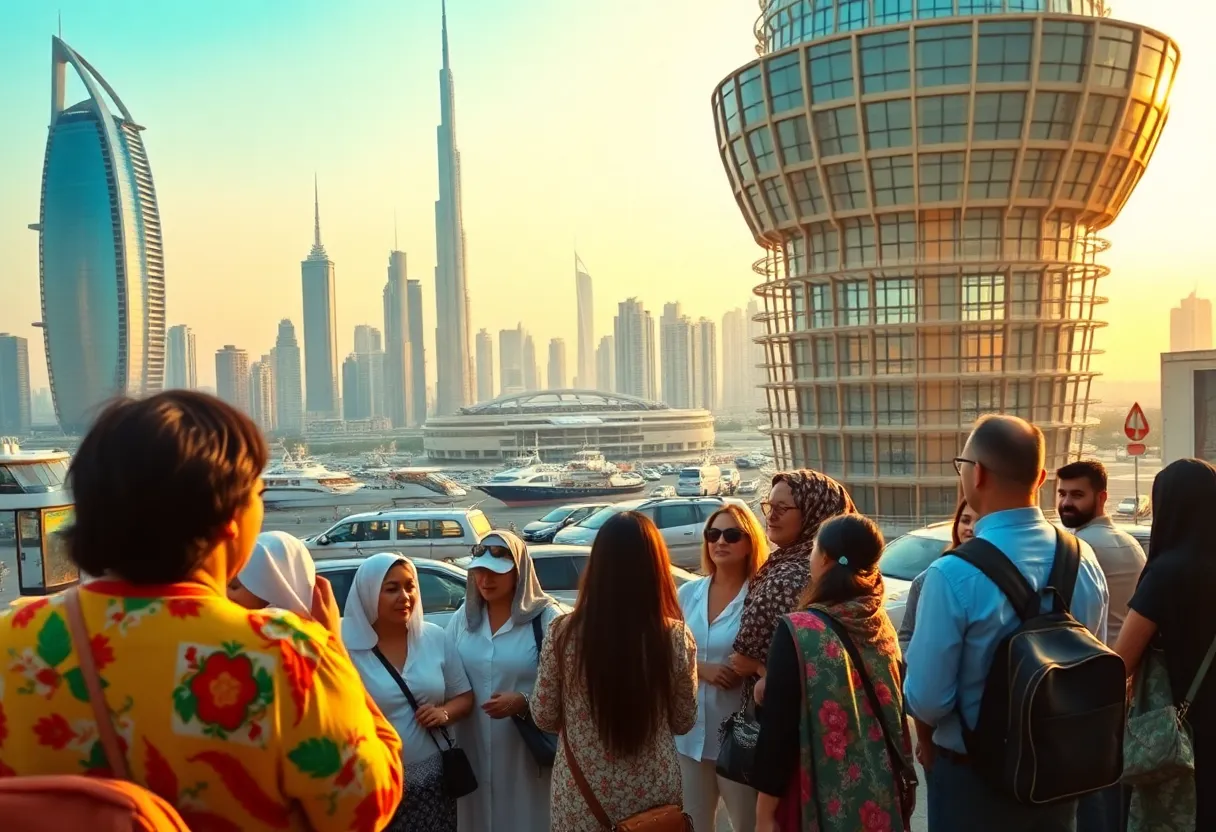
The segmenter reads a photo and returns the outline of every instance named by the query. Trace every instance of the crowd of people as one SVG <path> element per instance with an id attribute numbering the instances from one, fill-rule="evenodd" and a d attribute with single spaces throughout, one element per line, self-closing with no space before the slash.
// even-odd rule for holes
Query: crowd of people
<path id="1" fill-rule="evenodd" d="M 186 390 L 113 403 L 101 414 L 71 462 L 76 521 L 66 533 L 71 557 L 89 579 L 76 589 L 0 612 L 0 813 L 20 831 L 34 808 L 155 814 L 142 828 L 216 832 L 301 829 L 412 832 L 577 832 L 624 828 L 715 832 L 723 811 L 736 831 L 909 830 L 919 775 L 927 778 L 929 830 L 1038 830 L 1215 829 L 1216 683 L 1202 684 L 1216 641 L 1216 618 L 1207 613 L 1216 574 L 1203 526 L 1216 500 L 1216 468 L 1197 459 L 1171 463 L 1156 477 L 1149 557 L 1106 516 L 1107 474 L 1099 462 L 1081 459 L 1054 472 L 1062 534 L 1039 509 L 1046 454 L 1039 429 L 1013 416 L 981 418 L 956 462 L 962 496 L 943 555 L 913 582 L 898 633 L 884 609 L 883 535 L 838 482 L 814 470 L 778 473 L 763 507 L 764 529 L 749 510 L 727 503 L 704 524 L 701 577 L 676 589 L 663 537 L 644 515 L 623 511 L 604 524 L 594 542 L 572 613 L 543 591 L 524 542 L 510 530 L 494 530 L 472 552 L 465 603 L 444 628 L 424 620 L 417 569 L 398 553 L 371 554 L 359 566 L 343 611 L 297 537 L 261 530 L 266 442 L 247 416 L 214 398 Z M 1194 751 L 1189 771 L 1173 772 L 1170 791 L 1111 781 L 1044 802 L 1027 799 L 994 775 L 979 741 L 991 705 L 994 665 L 1029 618 L 1068 629 L 1101 667 L 1120 656 L 1119 686 L 1159 665 Z M 1033 609 L 1019 609 L 978 557 L 995 551 L 1034 593 Z M 106 802 L 98 782 L 126 797 Z"/>

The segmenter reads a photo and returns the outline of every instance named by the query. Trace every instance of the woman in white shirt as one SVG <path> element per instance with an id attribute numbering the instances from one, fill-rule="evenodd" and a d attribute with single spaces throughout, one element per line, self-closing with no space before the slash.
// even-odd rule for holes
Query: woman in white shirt
<path id="1" fill-rule="evenodd" d="M 244 567 L 231 581 L 228 588 L 228 599 L 248 609 L 278 608 L 309 619 L 311 615 L 316 578 L 314 561 L 307 547 L 300 539 L 282 531 L 270 531 L 258 534 L 252 554 Z"/>
<path id="2" fill-rule="evenodd" d="M 358 567 L 346 604 L 342 627 L 343 641 L 369 695 L 398 732 L 402 742 L 405 777 L 405 794 L 387 832 L 456 832 L 457 803 L 443 792 L 440 746 L 446 747 L 447 727 L 470 713 L 474 698 L 459 659 L 449 650 L 443 628 L 424 621 L 417 572 L 411 561 L 397 554 L 386 553 L 370 556 Z M 415 713 L 396 676 L 405 682 L 419 706 Z"/>
<path id="3" fill-rule="evenodd" d="M 470 718 L 457 726 L 457 739 L 468 755 L 480 787 L 459 801 L 458 819 L 460 832 L 543 832 L 550 827 L 550 768 L 539 766 L 521 737 L 513 717 L 527 715 L 538 668 L 538 644 L 559 612 L 555 602 L 542 590 L 523 541 L 509 531 L 492 531 L 474 550 L 464 608 L 453 616 L 446 627 L 449 646 L 459 658 L 472 687 L 477 705 Z"/>
<path id="4" fill-rule="evenodd" d="M 768 557 L 767 541 L 756 519 L 748 510 L 729 504 L 715 512 L 706 523 L 702 548 L 702 571 L 708 576 L 681 586 L 678 593 L 681 610 L 697 644 L 698 706 L 697 723 L 691 732 L 676 737 L 683 785 L 684 810 L 691 816 L 695 830 L 717 830 L 717 811 L 720 797 L 724 802 L 734 830 L 751 830 L 755 824 L 756 791 L 716 775 L 716 762 L 720 746 L 719 725 L 738 707 L 740 678 L 727 661 L 739 628 L 749 580 Z"/>

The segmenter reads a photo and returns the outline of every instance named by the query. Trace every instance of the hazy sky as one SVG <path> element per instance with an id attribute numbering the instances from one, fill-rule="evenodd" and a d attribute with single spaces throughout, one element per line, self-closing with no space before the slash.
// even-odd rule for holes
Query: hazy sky
<path id="1" fill-rule="evenodd" d="M 340 354 L 352 349 L 355 324 L 382 325 L 381 291 L 395 227 L 412 277 L 423 281 L 429 359 L 433 359 L 435 131 L 439 115 L 439 0 L 57 0 L 1 0 L 0 10 L 0 245 L 4 266 L 0 329 L 28 336 L 34 386 L 46 384 L 39 305 L 36 221 L 50 97 L 50 39 L 61 7 L 64 38 L 109 80 L 145 131 L 164 227 L 169 324 L 187 323 L 197 331 L 200 383 L 213 384 L 215 349 L 230 342 L 257 354 L 270 350 L 280 317 L 301 323 L 300 264 L 312 242 L 312 173 L 319 175 L 324 244 L 336 264 Z M 509 328 L 522 320 L 536 338 L 540 358 L 550 337 L 566 337 L 570 371 L 575 365 L 574 245 L 595 277 L 597 335 L 610 332 L 617 301 L 637 294 L 657 316 L 664 301 L 681 300 L 688 314 L 713 318 L 748 301 L 754 278 L 749 265 L 760 255 L 735 207 L 715 146 L 709 97 L 717 81 L 754 56 L 755 0 L 449 0 L 449 24 L 456 85 L 473 330 Z M 1096 367 L 1117 379 L 1153 379 L 1168 341 L 1168 309 L 1194 287 L 1216 296 L 1211 213 L 1216 186 L 1213 158 L 1216 8 L 1199 0 L 1115 0 L 1114 16 L 1156 27 L 1181 43 L 1182 59 L 1170 121 L 1152 164 L 1119 221 L 1104 234 L 1115 244 L 1104 260 L 1114 271 L 1099 291 L 1110 298 Z"/>

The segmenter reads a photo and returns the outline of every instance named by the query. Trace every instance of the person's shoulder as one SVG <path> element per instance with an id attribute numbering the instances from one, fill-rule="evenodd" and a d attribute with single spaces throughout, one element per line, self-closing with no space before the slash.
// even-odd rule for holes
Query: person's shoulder
<path id="1" fill-rule="evenodd" d="M 682 605 L 694 597 L 699 592 L 707 586 L 712 579 L 711 576 L 705 576 L 689 581 L 677 588 L 677 598 Z"/>
<path id="2" fill-rule="evenodd" d="M 424 620 L 420 629 L 420 639 L 423 643 L 442 642 L 446 639 L 446 634 L 444 628 L 438 624 L 433 622 Z"/>
<path id="3" fill-rule="evenodd" d="M 236 616 L 226 617 L 227 626 L 238 625 L 241 620 L 262 643 L 263 647 L 276 648 L 283 652 L 310 653 L 317 655 L 326 649 L 336 647 L 336 637 L 320 623 L 305 619 L 292 612 L 279 609 L 269 609 L 253 611 L 244 610 L 232 603 L 238 612 Z"/>

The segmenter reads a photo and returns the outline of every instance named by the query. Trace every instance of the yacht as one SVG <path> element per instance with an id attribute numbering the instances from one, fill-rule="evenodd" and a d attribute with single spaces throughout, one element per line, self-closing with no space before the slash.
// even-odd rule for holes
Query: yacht
<path id="1" fill-rule="evenodd" d="M 384 492 L 382 496 L 394 502 L 421 499 L 439 502 L 450 502 L 466 496 L 468 491 L 437 467 L 367 469 L 364 474 L 368 491 Z"/>
<path id="2" fill-rule="evenodd" d="M 262 476 L 264 488 L 263 501 L 268 508 L 286 507 L 321 506 L 333 505 L 336 497 L 349 497 L 366 488 L 365 484 L 356 480 L 347 472 L 330 470 L 322 464 L 305 456 L 302 449 L 297 449 L 296 455 L 286 452 L 281 460 L 265 469 Z"/>
<path id="3" fill-rule="evenodd" d="M 598 450 L 586 449 L 577 452 L 566 466 L 534 465 L 519 469 L 505 471 L 474 487 L 508 506 L 515 506 L 562 502 L 577 502 L 596 497 L 625 496 L 639 493 L 645 488 L 645 481 L 640 475 L 630 472 L 619 472 Z"/>
<path id="4" fill-rule="evenodd" d="M 68 555 L 66 541 L 58 532 L 71 525 L 74 515 L 73 500 L 66 483 L 70 454 L 63 450 L 21 450 L 17 438 L 0 436 L 0 604 L 17 601 L 19 597 L 47 595 L 79 582 L 80 574 Z M 12 573 L 12 566 L 17 572 L 15 585 L 3 577 Z"/>

